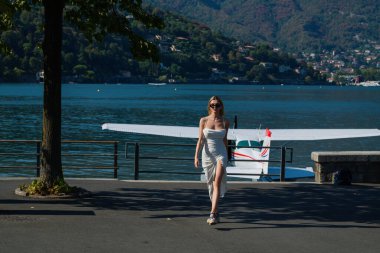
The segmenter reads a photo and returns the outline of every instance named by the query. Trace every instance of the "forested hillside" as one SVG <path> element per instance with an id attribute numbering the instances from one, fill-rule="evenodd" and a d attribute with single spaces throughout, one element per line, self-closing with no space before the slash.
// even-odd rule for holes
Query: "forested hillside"
<path id="1" fill-rule="evenodd" d="M 103 43 L 90 43 L 79 33 L 67 23 L 64 27 L 62 61 L 63 82 L 150 82 L 154 81 L 167 82 L 246 82 L 275 83 L 282 82 L 287 83 L 320 81 L 322 77 L 302 63 L 297 62 L 285 52 L 275 51 L 272 47 L 262 44 L 243 43 L 226 37 L 202 24 L 194 22 L 190 22 L 184 18 L 156 9 L 155 12 L 162 16 L 166 27 L 162 30 L 146 31 L 135 24 L 134 28 L 157 45 L 161 52 L 161 61 L 159 65 L 148 61 L 138 62 L 131 58 L 128 48 L 128 41 L 124 38 L 113 36 L 108 36 Z M 1 39 L 7 43 L 13 49 L 13 54 L 0 56 L 0 81 L 4 82 L 25 81 L 35 80 L 35 74 L 42 69 L 42 53 L 41 44 L 43 36 L 41 22 L 41 14 L 39 9 L 35 9 L 31 12 L 22 11 L 16 22 L 17 30 L 1 31 Z"/>
<path id="2" fill-rule="evenodd" d="M 323 49 L 336 49 L 340 50 L 357 48 L 365 46 L 370 41 L 380 42 L 380 7 L 379 0 L 260 0 L 174 0 L 170 1 L 164 0 L 146 0 L 146 2 L 163 9 L 172 11 L 208 25 L 213 29 L 221 31 L 224 35 L 247 41 L 262 41 L 269 42 L 273 45 L 292 52 L 311 51 L 317 51 Z"/>

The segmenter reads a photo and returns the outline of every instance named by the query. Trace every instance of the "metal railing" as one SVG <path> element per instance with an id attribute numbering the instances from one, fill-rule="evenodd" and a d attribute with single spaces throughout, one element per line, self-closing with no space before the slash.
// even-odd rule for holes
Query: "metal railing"
<path id="1" fill-rule="evenodd" d="M 128 150 L 132 147 L 134 148 L 133 156 L 134 162 L 134 179 L 139 181 L 140 173 L 161 173 L 180 174 L 197 175 L 201 175 L 203 172 L 194 172 L 172 171 L 143 170 L 140 169 L 140 160 L 162 160 L 185 161 L 192 161 L 195 159 L 192 157 L 171 157 L 167 156 L 147 155 L 141 155 L 141 147 L 147 146 L 168 147 L 192 147 L 195 151 L 195 144 L 187 144 L 165 143 L 149 143 L 127 142 L 125 145 L 125 158 L 128 159 L 130 158 Z M 259 147 L 239 146 L 239 148 L 262 148 L 275 149 L 280 150 L 280 159 L 258 160 L 253 160 L 231 159 L 231 149 L 236 148 L 236 145 L 228 145 L 229 158 L 229 162 L 271 162 L 280 163 L 280 175 L 266 174 L 253 174 L 229 173 L 229 175 L 240 175 L 263 176 L 279 176 L 281 181 L 285 181 L 285 171 L 286 163 L 292 163 L 293 159 L 293 148 L 283 146 L 277 147 Z M 289 160 L 287 160 L 287 151 L 289 151 Z"/>
<path id="2" fill-rule="evenodd" d="M 34 169 L 36 172 L 35 176 L 40 177 L 40 168 L 41 142 L 40 140 L 0 140 L 0 144 L 8 144 L 8 148 L 16 152 L 0 152 L 0 157 L 27 157 L 30 159 L 23 160 L 22 165 L 4 165 L 0 163 L 0 169 Z M 76 165 L 66 165 L 62 166 L 63 172 L 66 169 L 73 169 L 77 170 L 82 169 L 109 170 L 113 170 L 113 177 L 116 178 L 118 177 L 118 141 L 103 141 L 69 140 L 63 140 L 61 145 L 68 144 L 85 144 L 93 146 L 94 144 L 109 145 L 113 145 L 113 153 L 85 153 L 63 152 L 63 150 L 61 155 L 64 163 L 64 157 L 79 157 L 83 158 L 94 157 L 113 157 L 113 166 L 106 165 L 102 166 L 89 166 L 85 164 L 80 166 Z M 15 147 L 15 144 L 20 144 L 24 145 L 23 148 L 19 148 Z M 30 147 L 25 147 L 25 144 L 30 144 Z M 30 165 L 35 158 L 34 165 Z M 13 164 L 17 164 L 19 162 L 13 162 Z M 30 151 L 31 148 L 36 151 Z M 22 150 L 28 150 L 27 152 Z"/>

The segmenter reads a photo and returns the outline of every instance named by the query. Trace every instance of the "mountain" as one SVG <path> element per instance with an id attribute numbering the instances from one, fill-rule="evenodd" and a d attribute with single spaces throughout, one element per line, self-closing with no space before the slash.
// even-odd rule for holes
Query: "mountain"
<path id="1" fill-rule="evenodd" d="M 353 49 L 365 46 L 370 41 L 380 44 L 380 7 L 379 0 L 258 0 L 145 0 L 144 3 L 185 16 L 195 21 L 203 23 L 229 37 L 233 37 L 240 40 L 253 42 L 264 41 L 282 49 L 295 52 L 308 51 L 316 51 L 324 49 L 336 49 L 340 50 Z"/>
<path id="2" fill-rule="evenodd" d="M 160 64 L 156 64 L 150 61 L 137 61 L 130 56 L 129 49 L 130 45 L 126 38 L 108 34 L 103 42 L 91 43 L 85 39 L 83 35 L 67 23 L 63 26 L 62 73 L 64 82 L 157 82 L 198 82 L 202 83 L 213 82 L 226 82 L 295 83 L 311 83 L 324 79 L 319 74 L 303 62 L 298 62 L 286 52 L 275 50 L 268 45 L 238 42 L 212 30 L 205 25 L 189 21 L 181 16 L 163 11 L 154 10 L 165 22 L 165 28 L 161 30 L 147 30 L 132 19 L 132 26 L 134 30 L 156 44 L 160 51 Z M 13 54 L 9 55 L 0 55 L 0 82 L 35 81 L 35 74 L 42 69 L 42 50 L 40 45 L 43 37 L 39 8 L 29 11 L 23 11 L 16 17 L 15 24 L 18 29 L 5 31 L 0 31 L 0 38 L 12 48 Z"/>

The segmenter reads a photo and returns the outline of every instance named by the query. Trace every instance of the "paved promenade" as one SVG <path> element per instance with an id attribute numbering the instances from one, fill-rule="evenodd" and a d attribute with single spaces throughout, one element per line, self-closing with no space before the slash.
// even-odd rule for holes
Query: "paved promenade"
<path id="1" fill-rule="evenodd" d="M 359 185 L 340 187 L 329 185 L 286 183 L 259 183 L 229 184 L 229 191 L 221 203 L 220 208 L 222 223 L 212 226 L 206 224 L 209 208 L 209 201 L 205 183 L 196 183 L 134 182 L 110 180 L 67 180 L 70 184 L 82 187 L 92 192 L 91 196 L 78 199 L 60 199 L 52 200 L 28 198 L 14 195 L 14 189 L 26 180 L 13 180 L 0 179 L 0 252 L 139 252 L 229 252 L 290 252 L 288 253 L 311 252 L 380 252 L 380 185 Z"/>

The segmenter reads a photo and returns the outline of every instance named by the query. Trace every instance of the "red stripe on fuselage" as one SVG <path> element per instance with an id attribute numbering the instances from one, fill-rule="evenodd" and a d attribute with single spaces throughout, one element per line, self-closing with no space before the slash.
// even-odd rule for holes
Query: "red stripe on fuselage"
<path id="1" fill-rule="evenodd" d="M 240 153 L 234 152 L 231 153 L 234 155 L 235 157 L 235 155 L 249 158 L 253 160 L 257 160 L 256 159 L 248 155 Z"/>
<path id="2" fill-rule="evenodd" d="M 261 154 L 261 156 L 263 156 L 267 153 L 269 149 L 267 148 L 263 150 Z"/>

